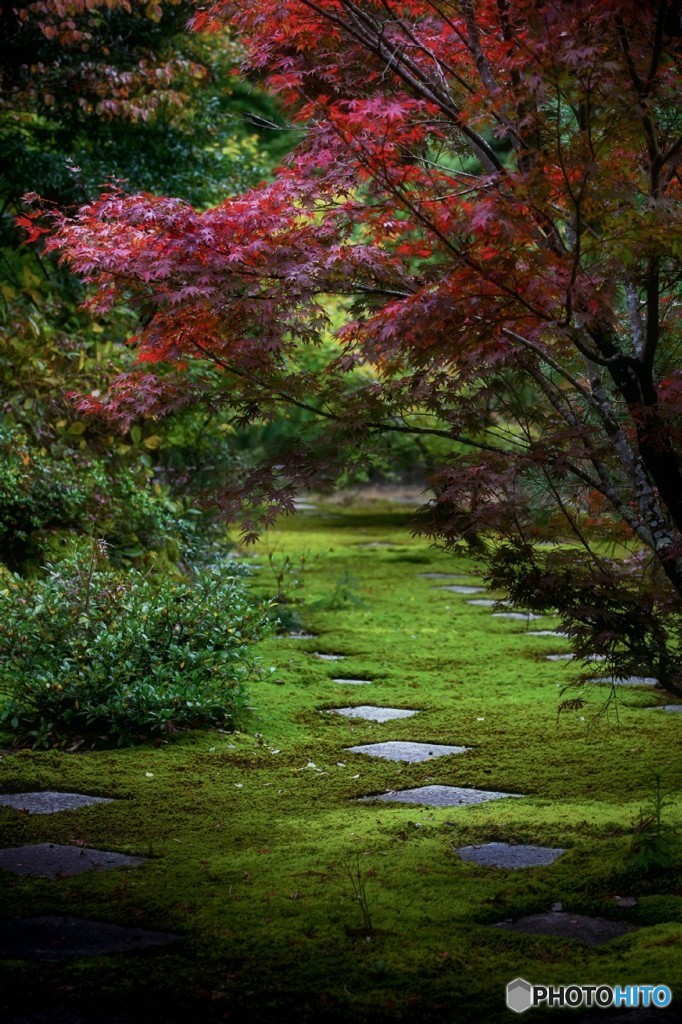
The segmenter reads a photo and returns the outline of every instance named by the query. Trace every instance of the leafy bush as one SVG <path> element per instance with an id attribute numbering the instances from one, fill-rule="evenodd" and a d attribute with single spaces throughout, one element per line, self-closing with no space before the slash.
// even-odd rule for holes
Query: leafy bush
<path id="1" fill-rule="evenodd" d="M 188 540 L 179 502 L 173 501 L 165 489 L 151 484 L 151 470 L 131 460 L 125 462 L 112 453 L 107 457 L 95 454 L 92 450 L 72 448 L 65 440 L 47 440 L 44 445 L 36 444 L 22 427 L 0 424 L 0 557 L 13 569 L 25 569 L 25 563 L 45 552 L 50 533 L 89 534 L 93 529 L 109 543 L 115 560 L 138 557 L 151 549 L 159 550 Z"/>
<path id="2" fill-rule="evenodd" d="M 35 748 L 85 739 L 93 744 L 128 745 L 140 739 L 201 726 L 232 728 L 246 704 L 245 683 L 255 664 L 250 645 L 264 635 L 267 621 L 265 608 L 250 601 L 240 578 L 244 571 L 228 561 L 199 572 L 190 581 L 106 568 L 94 551 L 88 558 L 78 554 L 58 565 L 49 565 L 43 577 L 25 580 L 6 572 L 0 584 L 0 689 L 7 696 L 0 717 L 23 740 L 30 738 Z"/>

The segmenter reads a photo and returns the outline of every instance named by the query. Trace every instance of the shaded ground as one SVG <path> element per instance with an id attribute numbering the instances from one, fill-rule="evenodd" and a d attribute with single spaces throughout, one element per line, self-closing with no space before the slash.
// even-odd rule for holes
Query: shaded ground
<path id="1" fill-rule="evenodd" d="M 420 574 L 452 572 L 463 586 L 476 585 L 475 568 L 409 539 L 409 512 L 355 511 L 336 506 L 334 520 L 303 511 L 262 544 L 254 587 L 275 592 L 275 569 L 287 553 L 304 588 L 289 592 L 290 628 L 317 634 L 313 639 L 273 639 L 262 645 L 264 675 L 252 687 L 254 710 L 248 733 L 195 735 L 164 746 L 81 754 L 17 752 L 0 760 L 2 791 L 52 790 L 106 795 L 118 801 L 38 816 L 0 805 L 1 845 L 72 844 L 150 859 L 143 865 L 56 879 L 35 879 L 0 873 L 5 919 L 61 914 L 178 934 L 177 946 L 45 964 L 6 958 L 0 966 L 2 1020 L 62 1024 L 227 1021 L 376 1024 L 518 1020 L 504 1006 L 505 983 L 519 975 L 535 983 L 670 984 L 682 996 L 682 895 L 671 869 L 644 872 L 629 852 L 640 811 L 651 797 L 651 773 L 661 769 L 668 789 L 680 791 L 679 717 L 644 710 L 670 700 L 653 688 L 620 688 L 617 730 L 593 718 L 604 701 L 604 687 L 595 687 L 586 710 L 557 719 L 559 692 L 580 671 L 572 662 L 546 660 L 568 649 L 562 637 L 530 635 L 557 625 L 551 618 L 531 624 L 499 618 Z M 588 914 L 631 923 L 636 929 L 596 948 L 556 936 L 506 932 L 490 924 L 548 912 L 557 901 L 572 915 Z M 515 871 L 463 862 L 458 848 L 493 841 L 566 848 L 552 865 Z M 473 806 L 427 807 L 358 799 L 392 790 L 445 785 L 523 795 Z M 466 747 L 464 752 L 413 763 L 391 762 L 344 749 L 388 740 Z M 320 712 L 355 704 L 419 710 L 413 717 L 380 722 Z M 370 681 L 362 688 L 334 683 L 337 677 Z M 666 811 L 666 821 L 680 824 L 680 803 Z M 340 664 L 314 656 L 315 652 L 346 655 Z M 620 906 L 624 896 L 636 896 L 635 906 Z"/>

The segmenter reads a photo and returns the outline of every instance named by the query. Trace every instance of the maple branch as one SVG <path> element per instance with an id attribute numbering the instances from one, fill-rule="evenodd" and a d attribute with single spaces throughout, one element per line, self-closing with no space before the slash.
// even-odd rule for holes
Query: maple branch
<path id="1" fill-rule="evenodd" d="M 403 19 L 396 16 L 387 0 L 381 0 L 382 5 L 393 18 L 395 23 L 399 28 L 410 40 L 416 48 L 420 50 L 433 61 L 436 72 L 441 79 L 441 83 L 446 92 L 449 92 L 446 80 L 441 68 L 445 68 L 448 72 L 469 94 L 474 95 L 475 91 L 471 85 L 465 81 L 447 61 L 437 57 L 431 48 L 427 47 L 425 43 L 416 36 L 414 32 Z"/>
<path id="2" fill-rule="evenodd" d="M 602 570 L 605 568 L 605 564 L 590 544 L 584 535 L 576 518 L 571 515 L 558 489 L 554 483 L 547 469 L 543 466 L 543 474 L 552 493 L 556 502 L 574 534 L 578 539 L 588 554 L 592 561 Z"/>
<path id="3" fill-rule="evenodd" d="M 505 450 L 460 434 L 453 434 L 451 430 L 413 426 L 402 426 L 391 422 L 368 420 L 364 424 L 367 428 L 381 432 L 390 432 L 417 435 L 436 436 L 482 450 L 497 454 L 506 454 Z M 343 425 L 346 421 L 342 416 L 326 411 L 294 397 L 283 390 L 267 390 L 268 397 L 274 396 L 289 404 L 320 417 Z M 225 371 L 247 380 L 259 387 L 266 386 L 250 373 L 227 362 L 209 350 L 194 338 L 193 343 L 206 359 Z"/>
<path id="4" fill-rule="evenodd" d="M 654 162 L 655 171 L 660 171 L 664 165 L 672 159 L 682 148 L 682 136 L 679 136 L 669 147 L 664 153 L 660 153 Z"/>
<path id="5" fill-rule="evenodd" d="M 452 119 L 454 127 L 464 135 L 485 167 L 491 172 L 503 170 L 503 165 L 485 139 L 460 119 L 461 111 L 450 96 L 441 92 L 417 65 L 395 47 L 391 48 L 384 42 L 382 30 L 370 16 L 349 0 L 339 0 L 355 23 L 365 27 L 354 28 L 345 21 L 311 0 L 299 0 L 304 5 L 325 19 L 335 24 L 381 60 L 385 60 L 397 76 L 420 96 L 437 106 Z M 366 29 L 374 33 L 375 39 L 367 35 Z"/>

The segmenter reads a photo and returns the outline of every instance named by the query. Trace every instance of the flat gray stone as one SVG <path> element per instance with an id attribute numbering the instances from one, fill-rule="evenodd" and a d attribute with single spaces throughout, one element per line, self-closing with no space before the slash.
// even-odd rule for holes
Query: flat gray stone
<path id="1" fill-rule="evenodd" d="M 533 636 L 548 636 L 558 638 L 568 639 L 568 635 L 565 633 L 553 630 L 530 630 L 524 635 Z"/>
<path id="2" fill-rule="evenodd" d="M 502 868 L 517 869 L 549 865 L 565 853 L 565 849 L 559 848 L 549 848 L 531 845 L 515 844 L 494 842 L 481 845 L 461 847 L 458 851 L 461 860 L 474 862 L 480 865 Z"/>
<path id="3" fill-rule="evenodd" d="M 532 915 L 513 921 L 498 922 L 492 926 L 504 930 L 532 934 L 549 935 L 580 942 L 589 945 L 602 945 L 621 935 L 635 930 L 634 926 L 624 921 L 616 921 L 560 911 Z"/>
<path id="4" fill-rule="evenodd" d="M 380 758 L 391 761 L 402 761 L 410 763 L 416 763 L 452 754 L 462 754 L 471 748 L 460 746 L 451 746 L 447 745 L 397 741 L 382 742 L 345 748 L 348 752 L 358 753 Z"/>
<path id="5" fill-rule="evenodd" d="M 316 639 L 319 634 L 310 633 L 302 631 L 297 632 L 291 632 L 283 636 L 279 637 L 279 639 L 286 639 L 301 640 Z"/>
<path id="6" fill-rule="evenodd" d="M 359 802 L 376 801 L 395 802 L 442 807 L 472 805 L 483 803 L 492 800 L 511 797 L 516 798 L 522 798 L 523 794 L 480 790 L 442 785 L 430 785 L 409 789 L 396 791 L 359 798 Z"/>
<path id="7" fill-rule="evenodd" d="M 419 578 L 432 579 L 439 579 L 458 580 L 463 582 L 470 578 L 469 577 L 465 577 L 460 573 L 430 572 L 416 574 Z"/>
<path id="8" fill-rule="evenodd" d="M 69 877 L 91 871 L 100 871 L 121 866 L 138 866 L 148 859 L 82 847 L 53 844 L 36 844 L 0 850 L 0 869 L 9 871 L 15 874 L 49 878 Z"/>
<path id="9" fill-rule="evenodd" d="M 396 546 L 393 542 L 375 541 L 370 542 L 366 542 L 358 544 L 357 546 L 364 548 L 374 549 L 379 548 L 392 548 Z"/>
<path id="10" fill-rule="evenodd" d="M 607 676 L 590 679 L 589 682 L 599 684 L 607 684 L 615 686 L 654 686 L 658 684 L 658 680 L 653 677 L 632 676 L 626 677 Z"/>
<path id="11" fill-rule="evenodd" d="M 333 682 L 344 685 L 371 685 L 372 681 L 370 680 L 357 679 L 345 678 L 333 678 Z"/>
<path id="12" fill-rule="evenodd" d="M 546 660 L 549 660 L 555 662 L 569 660 L 573 658 L 573 654 L 553 654 L 546 656 Z"/>
<path id="13" fill-rule="evenodd" d="M 177 941 L 180 937 L 170 933 L 122 926 L 70 917 L 43 916 L 0 921 L 0 957 L 7 959 L 25 959 L 48 960 L 86 957 L 167 945 Z"/>
<path id="14" fill-rule="evenodd" d="M 301 500 L 294 500 L 293 504 L 295 511 L 303 511 L 316 510 L 318 506 L 313 503 L 307 501 Z"/>
<path id="15" fill-rule="evenodd" d="M 417 710 L 399 709 L 386 707 L 366 706 L 350 707 L 329 709 L 329 713 L 339 714 L 349 718 L 358 718 L 376 722 L 384 722 L 393 720 L 409 718 L 419 713 Z"/>
<path id="16" fill-rule="evenodd" d="M 519 621 L 529 621 L 543 617 L 537 614 L 529 612 L 521 612 L 508 611 L 504 612 L 498 612 L 492 613 L 492 617 L 498 618 L 502 618 Z"/>
<path id="17" fill-rule="evenodd" d="M 439 590 L 451 592 L 463 595 L 469 595 L 486 592 L 484 587 L 465 585 L 448 585 L 438 587 Z"/>
<path id="18" fill-rule="evenodd" d="M 656 710 L 660 710 L 668 712 L 682 712 L 682 704 L 672 704 L 668 705 L 665 705 L 655 709 Z"/>
<path id="19" fill-rule="evenodd" d="M 466 602 L 468 604 L 473 606 L 484 607 L 493 607 L 498 603 L 493 599 L 474 599 Z"/>
<path id="20" fill-rule="evenodd" d="M 0 795 L 0 803 L 13 808 L 33 814 L 46 814 L 75 809 L 98 803 L 113 802 L 111 798 L 100 797 L 84 794 L 50 791 L 30 792 Z"/>
<path id="21" fill-rule="evenodd" d="M 343 660 L 348 656 L 339 654 L 330 654 L 317 652 L 313 652 L 313 656 L 318 658 L 322 660 L 331 661 L 336 661 Z"/>

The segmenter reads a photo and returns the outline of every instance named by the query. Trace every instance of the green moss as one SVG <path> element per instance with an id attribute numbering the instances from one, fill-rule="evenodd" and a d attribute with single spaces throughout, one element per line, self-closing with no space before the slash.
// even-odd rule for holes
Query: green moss
<path id="1" fill-rule="evenodd" d="M 682 993 L 682 897 L 674 872 L 646 878 L 632 875 L 627 858 L 638 813 L 650 794 L 650 772 L 662 769 L 667 787 L 679 793 L 682 770 L 674 754 L 679 725 L 675 717 L 644 710 L 659 699 L 655 691 L 628 691 L 618 705 L 617 728 L 596 716 L 607 694 L 595 686 L 583 711 L 556 717 L 562 687 L 581 674 L 573 663 L 545 661 L 544 654 L 568 649 L 563 639 L 528 636 L 523 624 L 496 618 L 417 574 L 430 570 L 475 575 L 477 567 L 410 539 L 408 515 L 345 510 L 334 521 L 310 514 L 295 516 L 263 543 L 296 559 L 306 554 L 303 585 L 288 596 L 315 640 L 270 639 L 261 645 L 263 677 L 253 685 L 250 733 L 193 735 L 163 746 L 82 754 L 16 752 L 0 761 L 3 791 L 48 788 L 110 795 L 120 801 L 56 815 L 30 816 L 0 807 L 3 847 L 31 842 L 77 843 L 150 857 L 143 867 L 51 881 L 2 876 L 6 917 L 61 913 L 176 931 L 183 939 L 176 949 L 49 965 L 5 962 L 0 975 L 8 993 L 24 992 L 26 1006 L 51 1000 L 118 1007 L 142 1019 L 280 1021 L 290 1016 L 304 1022 L 503 1021 L 505 983 L 520 974 L 536 982 L 662 982 Z M 569 910 L 627 919 L 641 929 L 594 949 L 554 938 L 498 932 L 488 927 L 494 921 L 547 909 L 558 900 Z M 432 783 L 472 786 L 524 794 L 524 798 L 459 809 L 353 802 L 359 796 Z M 511 872 L 461 862 L 455 850 L 461 845 L 501 840 L 564 846 L 568 853 L 548 868 Z M 346 747 L 382 739 L 446 742 L 470 746 L 468 753 L 421 764 L 390 763 L 349 753 Z M 421 710 L 413 719 L 377 724 L 320 713 L 333 706 L 371 702 Z M 346 870 L 359 863 L 376 934 L 369 942 Z M 362 604 L 326 611 L 323 602 L 341 579 L 351 579 Z M 252 579 L 259 593 L 275 593 L 275 579 L 267 564 Z M 372 687 L 340 686 L 334 676 L 372 679 Z M 347 654 L 341 663 L 311 658 L 313 651 Z M 638 895 L 638 906 L 622 910 L 615 896 Z M 666 811 L 669 824 L 680 824 L 680 802 Z M 374 540 L 391 540 L 396 548 L 359 547 Z"/>

